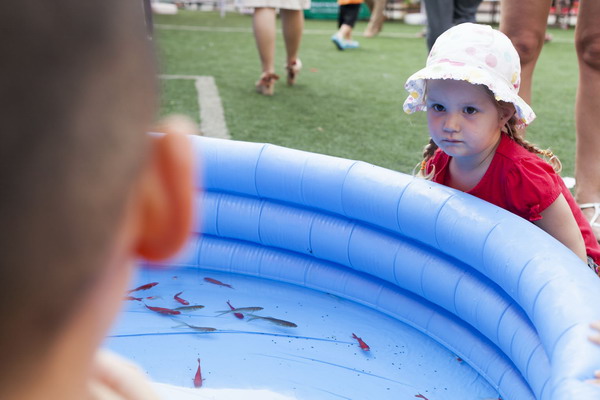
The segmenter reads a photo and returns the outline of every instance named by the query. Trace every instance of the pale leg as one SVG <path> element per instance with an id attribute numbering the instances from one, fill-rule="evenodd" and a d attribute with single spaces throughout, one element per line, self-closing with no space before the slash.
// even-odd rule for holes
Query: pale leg
<path id="1" fill-rule="evenodd" d="M 372 37 L 378 34 L 381 30 L 385 19 L 384 12 L 386 4 L 386 0 L 370 0 L 365 2 L 369 8 L 371 12 L 371 16 L 368 24 L 362 36 L 368 37 Z"/>
<path id="2" fill-rule="evenodd" d="M 341 37 L 346 40 L 351 40 L 352 38 L 352 33 L 353 29 L 350 25 L 344 24 L 342 24 L 339 29 L 337 33 L 338 36 Z"/>
<path id="3" fill-rule="evenodd" d="M 281 9 L 280 13 L 282 24 L 282 31 L 285 44 L 287 59 L 287 65 L 291 65 L 297 60 L 304 26 L 304 14 L 302 10 L 289 10 Z"/>
<path id="4" fill-rule="evenodd" d="M 536 0 L 532 1 L 512 0 L 501 0 L 501 15 L 500 30 L 510 38 L 519 54 L 522 68 L 521 75 L 521 86 L 519 94 L 526 101 L 531 104 L 532 96 L 532 92 L 533 72 L 538 58 L 543 46 L 551 0 Z"/>
<path id="5" fill-rule="evenodd" d="M 600 62 L 600 25 L 597 20 L 600 16 L 600 3 L 596 0 L 581 0 L 575 36 L 579 67 L 579 82 L 577 91 L 575 112 L 577 137 L 575 175 L 577 184 L 576 189 L 576 200 L 580 203 L 600 202 Z M 593 209 L 583 210 L 590 219 L 593 214 Z M 598 239 L 600 236 L 600 231 L 597 227 L 594 231 Z"/>
<path id="6" fill-rule="evenodd" d="M 255 39 L 261 62 L 263 74 L 275 73 L 274 57 L 275 59 L 275 47 L 276 25 L 275 21 L 276 17 L 275 9 L 271 8 L 255 8 L 253 16 L 253 28 Z"/>

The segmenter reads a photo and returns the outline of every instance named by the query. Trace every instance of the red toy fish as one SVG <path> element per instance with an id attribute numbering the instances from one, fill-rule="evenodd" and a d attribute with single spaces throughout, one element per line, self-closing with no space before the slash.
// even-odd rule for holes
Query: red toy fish
<path id="1" fill-rule="evenodd" d="M 186 300 L 178 296 L 184 292 L 180 292 L 174 295 L 174 299 L 178 302 L 184 305 L 189 305 L 190 303 Z"/>
<path id="2" fill-rule="evenodd" d="M 202 381 L 203 381 L 201 373 L 200 358 L 198 358 L 198 367 L 193 381 L 196 388 L 200 388 L 202 385 Z"/>
<path id="3" fill-rule="evenodd" d="M 128 291 L 127 293 L 130 293 L 138 291 L 147 290 L 159 284 L 157 283 L 159 282 L 153 282 L 151 283 L 145 284 L 134 289 Z"/>
<path id="4" fill-rule="evenodd" d="M 413 397 L 420 398 L 425 400 L 429 400 L 428 398 L 420 394 L 418 394 Z"/>
<path id="5" fill-rule="evenodd" d="M 237 317 L 239 319 L 243 319 L 244 317 L 244 315 L 243 314 L 238 312 L 234 312 L 235 317 Z M 228 300 L 227 303 L 231 310 L 234 311 L 236 310 L 230 303 Z"/>
<path id="6" fill-rule="evenodd" d="M 213 284 L 230 288 L 234 289 L 233 288 L 231 285 L 227 284 L 224 283 L 220 281 L 209 277 L 205 277 L 204 280 L 205 281 Z"/>
<path id="7" fill-rule="evenodd" d="M 146 307 L 152 311 L 162 314 L 169 315 L 178 315 L 182 313 L 180 311 L 167 308 L 160 307 L 156 307 L 145 305 Z"/>
<path id="8" fill-rule="evenodd" d="M 352 337 L 357 340 L 361 349 L 365 351 L 369 351 L 370 349 L 370 347 L 359 337 L 357 337 L 353 332 Z"/>

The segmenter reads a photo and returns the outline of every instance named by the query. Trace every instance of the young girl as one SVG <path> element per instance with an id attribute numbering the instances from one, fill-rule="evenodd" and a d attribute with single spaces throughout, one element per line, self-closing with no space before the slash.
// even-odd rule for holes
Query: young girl
<path id="1" fill-rule="evenodd" d="M 409 113 L 426 109 L 431 140 L 425 149 L 419 175 L 426 178 L 476 196 L 514 213 L 532 222 L 563 243 L 598 273 L 597 266 L 600 262 L 600 247 L 593 234 L 590 226 L 558 174 L 561 167 L 559 160 L 549 150 L 542 150 L 524 140 L 517 129 L 528 125 L 536 116 L 526 102 L 518 96 L 520 80 L 520 63 L 518 55 L 510 40 L 502 33 L 484 25 L 465 23 L 449 29 L 437 39 L 427 59 L 426 67 L 412 75 L 404 86 L 410 94 L 404 104 L 404 110 Z"/>

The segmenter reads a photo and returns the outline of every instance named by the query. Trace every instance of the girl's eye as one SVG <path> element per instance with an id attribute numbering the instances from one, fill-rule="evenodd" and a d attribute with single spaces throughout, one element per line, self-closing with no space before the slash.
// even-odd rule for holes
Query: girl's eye
<path id="1" fill-rule="evenodd" d="M 437 103 L 431 106 L 432 109 L 437 112 L 441 112 L 445 110 L 445 109 L 441 104 L 437 104 Z"/>
<path id="2" fill-rule="evenodd" d="M 472 115 L 476 113 L 477 113 L 477 109 L 471 106 L 468 106 L 464 108 L 464 112 L 467 114 Z"/>

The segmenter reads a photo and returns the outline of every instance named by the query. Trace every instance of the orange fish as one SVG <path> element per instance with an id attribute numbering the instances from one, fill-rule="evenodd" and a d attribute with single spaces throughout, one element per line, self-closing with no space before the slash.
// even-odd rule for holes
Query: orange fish
<path id="1" fill-rule="evenodd" d="M 226 284 L 220 281 L 209 277 L 205 277 L 204 280 L 204 281 L 217 285 L 232 288 L 233 290 L 233 288 L 230 284 Z"/>
<path id="2" fill-rule="evenodd" d="M 145 284 L 134 289 L 128 291 L 127 293 L 130 293 L 143 290 L 147 290 L 159 284 L 157 283 L 159 282 L 153 282 L 151 283 Z"/>
<path id="3" fill-rule="evenodd" d="M 424 396 L 420 394 L 418 394 L 413 397 L 420 398 L 426 400 L 430 400 Z"/>
<path id="4" fill-rule="evenodd" d="M 201 373 L 200 358 L 198 358 L 198 366 L 194 379 L 193 378 L 194 385 L 196 388 L 200 388 L 202 385 L 202 381 L 203 381 Z"/>
<path id="5" fill-rule="evenodd" d="M 184 305 L 189 305 L 190 303 L 186 300 L 178 296 L 184 292 L 180 292 L 176 294 L 175 293 L 174 298 L 175 300 Z"/>
<path id="6" fill-rule="evenodd" d="M 369 351 L 370 349 L 370 347 L 359 337 L 358 337 L 353 333 L 352 332 L 352 337 L 357 340 L 361 349 L 365 351 Z"/>
<path id="7" fill-rule="evenodd" d="M 244 315 L 243 314 L 238 312 L 234 312 L 235 317 L 237 317 L 239 319 L 243 319 L 244 317 Z M 235 308 L 230 304 L 229 300 L 228 299 L 227 303 L 231 310 L 234 311 L 237 309 Z"/>
<path id="8" fill-rule="evenodd" d="M 152 311 L 162 314 L 169 315 L 178 315 L 182 313 L 180 311 L 167 308 L 160 307 L 156 307 L 145 305 L 146 307 Z"/>

